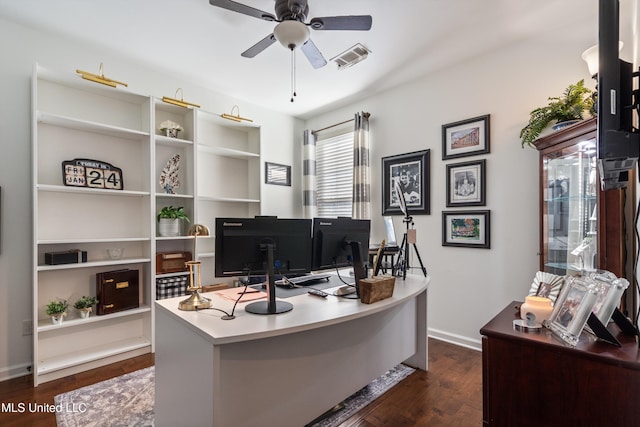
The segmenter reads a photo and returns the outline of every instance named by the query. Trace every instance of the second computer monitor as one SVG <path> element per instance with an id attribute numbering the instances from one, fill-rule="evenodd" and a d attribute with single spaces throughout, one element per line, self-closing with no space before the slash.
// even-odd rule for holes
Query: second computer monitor
<path id="1" fill-rule="evenodd" d="M 313 218 L 313 244 L 311 270 L 322 270 L 346 267 L 352 266 L 354 262 L 352 248 L 354 243 L 358 243 L 361 251 L 359 255 L 364 259 L 366 250 L 368 254 L 370 230 L 370 220 L 366 220 L 347 218 Z M 364 262 L 361 258 L 360 262 Z"/>

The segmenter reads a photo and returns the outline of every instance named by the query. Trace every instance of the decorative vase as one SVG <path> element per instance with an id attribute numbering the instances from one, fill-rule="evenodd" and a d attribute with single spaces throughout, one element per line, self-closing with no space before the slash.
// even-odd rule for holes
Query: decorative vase
<path id="1" fill-rule="evenodd" d="M 159 218 L 159 226 L 158 230 L 161 237 L 174 237 L 179 235 L 179 219 L 165 218 Z"/>
<path id="2" fill-rule="evenodd" d="M 549 318 L 553 309 L 552 301 L 549 298 L 533 296 L 527 296 L 524 303 L 521 306 L 520 311 L 520 315 L 523 320 L 541 323 Z"/>
<path id="3" fill-rule="evenodd" d="M 179 129 L 171 128 L 167 128 L 166 130 L 165 128 L 166 136 L 172 138 L 177 138 L 178 136 Z"/>
<path id="4" fill-rule="evenodd" d="M 51 319 L 53 324 L 56 325 L 61 325 L 63 322 L 64 317 L 66 313 L 57 313 L 59 314 L 55 314 L 51 315 Z"/>
<path id="5" fill-rule="evenodd" d="M 92 308 L 90 307 L 87 308 L 79 309 L 80 316 L 82 319 L 86 319 L 90 317 L 90 312 L 91 314 Z"/>

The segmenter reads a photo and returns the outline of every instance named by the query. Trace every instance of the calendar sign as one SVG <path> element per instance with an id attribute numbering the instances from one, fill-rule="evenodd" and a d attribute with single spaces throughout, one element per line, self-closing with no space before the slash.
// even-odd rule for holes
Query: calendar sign
<path id="1" fill-rule="evenodd" d="M 63 161 L 62 165 L 64 185 L 69 186 L 121 190 L 123 189 L 123 183 L 122 170 L 104 161 L 87 159 L 75 159 Z"/>

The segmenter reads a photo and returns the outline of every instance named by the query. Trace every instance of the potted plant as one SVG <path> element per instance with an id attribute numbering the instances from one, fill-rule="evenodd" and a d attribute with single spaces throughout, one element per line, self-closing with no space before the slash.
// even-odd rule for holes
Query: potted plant
<path id="1" fill-rule="evenodd" d="M 178 132 L 183 130 L 183 127 L 177 123 L 174 122 L 170 120 L 166 120 L 160 123 L 160 130 L 164 132 L 166 136 L 173 138 L 177 138 L 178 134 Z"/>
<path id="2" fill-rule="evenodd" d="M 562 128 L 583 119 L 584 112 L 588 111 L 591 115 L 595 115 L 594 106 L 594 101 L 591 95 L 592 91 L 584 86 L 584 80 L 580 80 L 577 84 L 570 84 L 565 90 L 561 97 L 548 97 L 549 103 L 547 106 L 534 109 L 530 114 L 530 119 L 528 123 L 520 132 L 520 137 L 522 140 L 522 148 L 526 144 L 533 147 L 533 143 L 545 128 L 554 121 L 556 122 L 555 130 Z"/>
<path id="3" fill-rule="evenodd" d="M 92 296 L 86 297 L 88 296 L 83 296 L 74 303 L 74 308 L 78 310 L 80 313 L 82 319 L 88 318 L 92 310 L 92 307 L 99 302 L 97 298 Z"/>
<path id="4" fill-rule="evenodd" d="M 164 237 L 179 236 L 180 225 L 179 221 L 182 220 L 189 222 L 189 218 L 184 211 L 184 207 L 174 207 L 170 205 L 162 208 L 158 214 L 157 218 L 159 225 L 159 234 Z"/>
<path id="5" fill-rule="evenodd" d="M 47 304 L 46 309 L 46 314 L 50 316 L 53 324 L 58 325 L 62 323 L 65 315 L 66 317 L 66 311 L 68 304 L 66 300 L 54 300 Z"/>

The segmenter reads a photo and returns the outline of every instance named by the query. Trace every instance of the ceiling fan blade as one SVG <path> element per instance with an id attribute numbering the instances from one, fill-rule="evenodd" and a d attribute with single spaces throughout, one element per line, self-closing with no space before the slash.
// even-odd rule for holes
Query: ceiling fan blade
<path id="1" fill-rule="evenodd" d="M 311 19 L 310 24 L 311 27 L 316 30 L 348 30 L 369 31 L 372 25 L 372 17 L 369 15 L 352 15 L 350 16 L 318 17 Z"/>
<path id="2" fill-rule="evenodd" d="M 272 14 L 231 0 L 209 0 L 211 5 L 243 14 L 261 19 L 268 21 L 276 21 L 276 17 Z"/>
<path id="3" fill-rule="evenodd" d="M 241 56 L 248 58 L 253 58 L 275 42 L 276 41 L 275 37 L 273 33 L 268 35 L 257 43 L 242 53 Z"/>
<path id="4" fill-rule="evenodd" d="M 319 50 L 310 38 L 300 48 L 303 52 L 311 64 L 314 69 L 320 68 L 327 64 L 327 62 Z"/>

